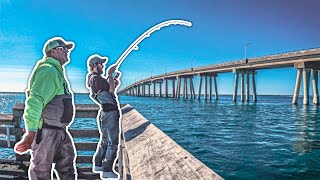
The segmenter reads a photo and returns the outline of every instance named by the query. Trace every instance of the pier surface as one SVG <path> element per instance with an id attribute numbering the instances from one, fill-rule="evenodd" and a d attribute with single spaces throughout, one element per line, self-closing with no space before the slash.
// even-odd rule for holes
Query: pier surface
<path id="1" fill-rule="evenodd" d="M 205 165 L 184 149 L 159 129 L 152 124 L 136 110 L 129 105 L 121 105 L 122 115 L 122 130 L 118 164 L 119 172 L 121 175 L 121 179 L 128 180 L 138 180 L 142 179 L 146 180 L 161 179 L 165 180 L 172 179 L 197 179 L 201 180 L 222 179 L 221 177 Z M 11 149 L 20 138 L 23 133 L 20 127 L 22 115 L 24 108 L 24 104 L 16 104 L 13 109 L 13 115 L 5 114 L 1 114 L 0 125 L 12 125 L 9 127 L 0 127 L 0 134 L 6 134 L 15 135 L 15 140 L 1 140 L 0 147 L 6 147 L 9 141 Z M 0 159 L 0 178 L 10 179 L 27 177 L 27 167 L 29 166 L 30 154 L 24 155 L 16 155 L 16 159 Z M 92 156 L 77 156 L 77 160 L 78 179 L 99 179 L 98 174 L 91 173 L 92 160 Z M 81 118 L 96 118 L 99 108 L 97 105 L 89 104 L 80 104 L 76 106 L 76 117 Z M 97 129 L 84 130 L 78 129 L 68 129 L 73 137 L 86 137 L 99 138 L 99 133 Z M 94 151 L 98 143 L 78 142 L 75 144 L 77 150 Z M 82 167 L 81 163 L 91 164 L 91 166 Z"/>

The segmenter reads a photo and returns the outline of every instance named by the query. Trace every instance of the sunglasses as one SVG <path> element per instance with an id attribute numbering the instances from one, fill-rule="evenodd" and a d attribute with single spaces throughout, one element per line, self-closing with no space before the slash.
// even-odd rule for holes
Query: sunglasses
<path id="1" fill-rule="evenodd" d="M 67 47 L 58 46 L 58 47 L 53 48 L 56 49 L 60 49 L 64 51 L 68 51 Z"/>

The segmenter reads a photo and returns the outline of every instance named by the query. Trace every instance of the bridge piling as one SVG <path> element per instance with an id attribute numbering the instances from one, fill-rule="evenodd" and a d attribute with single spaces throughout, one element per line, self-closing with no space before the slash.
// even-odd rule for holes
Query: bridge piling
<path id="1" fill-rule="evenodd" d="M 148 95 L 150 98 L 151 94 L 151 86 L 150 88 L 151 84 L 148 84 Z"/>
<path id="2" fill-rule="evenodd" d="M 210 76 L 209 79 L 209 100 L 212 100 L 212 76 Z"/>
<path id="3" fill-rule="evenodd" d="M 250 76 L 249 75 L 251 74 L 247 73 L 246 82 L 246 102 L 249 102 L 250 89 L 248 88 L 250 87 L 249 84 L 249 78 Z"/>
<path id="4" fill-rule="evenodd" d="M 207 100 L 207 77 L 205 74 L 204 78 L 205 76 L 205 86 L 204 91 L 205 89 L 204 96 L 204 100 Z"/>
<path id="5" fill-rule="evenodd" d="M 177 89 L 176 96 L 177 99 L 180 99 L 180 91 L 181 81 L 181 77 L 178 77 Z"/>
<path id="6" fill-rule="evenodd" d="M 186 99 L 188 99 L 188 85 L 187 81 L 188 83 L 188 78 L 186 76 L 185 81 L 185 85 L 186 89 L 185 87 L 186 93 Z"/>
<path id="7" fill-rule="evenodd" d="M 190 77 L 190 81 L 191 89 L 193 93 L 192 99 L 193 99 L 197 98 L 195 96 L 195 91 L 193 83 L 193 76 L 191 79 Z"/>
<path id="8" fill-rule="evenodd" d="M 153 82 L 153 96 L 156 97 L 156 82 Z"/>
<path id="9" fill-rule="evenodd" d="M 218 100 L 218 94 L 217 83 L 216 79 L 217 75 L 214 76 L 214 80 L 215 94 L 215 99 Z"/>
<path id="10" fill-rule="evenodd" d="M 310 70 L 305 68 L 303 69 L 304 87 L 304 96 L 303 103 L 304 105 L 308 105 L 309 103 L 309 94 L 310 78 Z"/>
<path id="11" fill-rule="evenodd" d="M 186 78 L 183 78 L 183 99 L 186 99 Z"/>
<path id="12" fill-rule="evenodd" d="M 301 82 L 302 78 L 302 71 L 303 71 L 300 67 L 297 72 L 296 83 L 294 93 L 292 104 L 297 104 L 298 99 L 299 95 Z"/>
<path id="13" fill-rule="evenodd" d="M 166 78 L 165 83 L 165 97 L 168 98 L 168 80 Z"/>
<path id="14" fill-rule="evenodd" d="M 200 74 L 199 79 L 200 77 L 199 82 L 199 87 L 198 96 L 198 100 L 200 100 L 201 94 L 202 78 L 202 74 L 201 76 Z"/>
<path id="15" fill-rule="evenodd" d="M 137 92 L 137 96 L 139 96 L 139 85 L 137 85 L 136 88 Z"/>
<path id="16" fill-rule="evenodd" d="M 256 102 L 257 102 L 256 87 L 255 79 L 255 75 L 256 71 L 253 71 L 252 75 L 252 79 L 253 93 L 253 101 Z"/>
<path id="17" fill-rule="evenodd" d="M 175 98 L 175 79 L 172 79 L 172 98 Z"/>
<path id="18" fill-rule="evenodd" d="M 162 97 L 162 84 L 163 83 L 159 82 L 159 97 Z"/>
<path id="19" fill-rule="evenodd" d="M 241 92 L 241 96 L 240 94 L 241 98 L 241 102 L 244 102 L 244 73 L 241 73 L 241 78 L 240 83 L 241 81 L 241 88 L 240 86 Z"/>
<path id="20" fill-rule="evenodd" d="M 190 77 L 189 80 L 189 85 L 190 95 L 190 99 L 193 99 L 193 95 L 192 86 L 192 77 Z"/>
<path id="21" fill-rule="evenodd" d="M 312 69 L 312 76 L 313 92 L 314 95 L 313 100 L 313 104 L 318 105 L 319 105 L 319 99 L 318 84 L 318 71 L 314 69 Z"/>
<path id="22" fill-rule="evenodd" d="M 233 101 L 236 102 L 237 98 L 237 93 L 238 85 L 238 81 L 239 73 L 235 70 L 234 74 L 235 72 L 234 90 L 233 97 Z"/>

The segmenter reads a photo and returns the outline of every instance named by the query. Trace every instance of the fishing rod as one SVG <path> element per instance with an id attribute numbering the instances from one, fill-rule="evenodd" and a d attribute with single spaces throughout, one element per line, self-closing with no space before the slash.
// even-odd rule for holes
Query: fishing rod
<path id="1" fill-rule="evenodd" d="M 150 37 L 152 33 L 164 27 L 172 25 L 179 25 L 191 27 L 192 25 L 192 23 L 188 21 L 182 20 L 167 20 L 169 21 L 165 21 L 154 26 L 145 32 L 136 39 L 124 52 L 120 57 L 115 64 L 116 64 L 116 70 L 118 70 L 118 69 L 126 57 L 134 50 L 138 50 L 139 48 L 139 43 L 143 41 L 145 38 Z"/>

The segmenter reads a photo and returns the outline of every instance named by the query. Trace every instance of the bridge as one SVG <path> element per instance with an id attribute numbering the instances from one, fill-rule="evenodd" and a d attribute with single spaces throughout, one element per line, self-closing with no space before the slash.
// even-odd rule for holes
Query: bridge
<path id="1" fill-rule="evenodd" d="M 135 96 L 147 96 L 171 98 L 181 98 L 181 90 L 183 87 L 182 98 L 187 100 L 188 98 L 201 100 L 202 94 L 202 87 L 204 83 L 204 90 L 203 97 L 205 100 L 209 100 L 213 99 L 212 92 L 214 86 L 215 93 L 214 99 L 218 100 L 219 98 L 217 80 L 218 74 L 223 73 L 234 73 L 235 77 L 234 78 L 233 101 L 237 101 L 238 91 L 238 82 L 240 78 L 240 99 L 243 103 L 244 100 L 249 101 L 250 91 L 250 78 L 251 76 L 252 88 L 252 99 L 255 103 L 257 100 L 255 77 L 258 70 L 282 68 L 297 68 L 297 73 L 296 82 L 293 95 L 292 104 L 297 104 L 301 84 L 303 76 L 303 104 L 309 104 L 309 95 L 310 81 L 312 78 L 313 94 L 313 103 L 319 106 L 318 78 L 320 71 L 320 48 L 312 48 L 314 49 L 309 49 L 277 54 L 239 60 L 218 64 L 196 67 L 167 73 L 149 77 L 136 82 L 120 90 L 117 94 Z M 198 96 L 196 96 L 193 80 L 195 76 L 199 76 L 199 81 Z M 171 89 L 171 96 L 169 93 L 168 84 L 170 80 L 172 84 Z M 159 88 L 158 94 L 156 94 L 157 83 Z M 164 82 L 164 93 L 162 93 L 162 85 Z M 153 94 L 151 94 L 151 85 L 153 85 Z M 148 92 L 147 94 L 146 87 L 148 85 Z M 208 90 L 208 81 L 209 83 L 209 93 Z"/>

